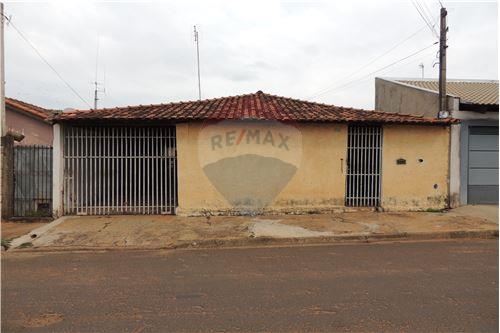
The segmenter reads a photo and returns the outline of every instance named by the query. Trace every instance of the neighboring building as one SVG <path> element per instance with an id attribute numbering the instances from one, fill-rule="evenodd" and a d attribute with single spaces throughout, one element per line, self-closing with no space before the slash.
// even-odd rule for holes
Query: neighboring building
<path id="1" fill-rule="evenodd" d="M 39 217 L 51 215 L 52 179 L 52 145 L 53 133 L 52 124 L 48 119 L 53 115 L 54 111 L 43 108 L 11 98 L 5 98 L 6 116 L 6 123 L 11 139 L 6 139 L 5 150 L 2 156 L 2 162 L 4 166 L 2 175 L 3 179 L 2 184 L 2 214 L 3 218 L 18 217 Z"/>
<path id="2" fill-rule="evenodd" d="M 37 145 L 52 146 L 53 131 L 52 126 L 48 119 L 54 111 L 46 109 L 11 98 L 5 98 L 6 114 L 6 122 L 8 129 L 14 132 L 20 133 L 24 135 L 24 139 L 17 144 L 21 145 Z"/>
<path id="3" fill-rule="evenodd" d="M 451 130 L 450 169 L 450 194 L 451 206 L 456 206 L 460 204 L 480 204 L 498 203 L 498 132 L 499 110 L 499 81 L 481 80 L 448 80 L 446 85 L 448 110 L 451 117 L 460 120 L 460 124 L 453 125 Z M 386 112 L 431 117 L 437 117 L 439 109 L 438 81 L 427 79 L 376 78 L 375 91 L 375 109 Z"/>
<path id="4" fill-rule="evenodd" d="M 62 112 L 54 117 L 54 215 L 87 214 L 170 214 L 193 215 L 220 214 L 293 213 L 332 211 L 349 207 L 378 207 L 389 210 L 420 210 L 445 208 L 448 204 L 448 165 L 450 126 L 455 121 L 369 111 L 310 102 L 259 93 L 189 102 Z"/>

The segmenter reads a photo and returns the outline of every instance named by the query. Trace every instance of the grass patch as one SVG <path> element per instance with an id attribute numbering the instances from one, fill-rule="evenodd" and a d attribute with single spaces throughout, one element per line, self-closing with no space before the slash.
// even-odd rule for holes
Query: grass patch
<path id="1" fill-rule="evenodd" d="M 5 248 L 7 250 L 10 246 L 12 239 L 3 239 L 2 237 L 1 242 L 1 246 Z"/>
<path id="2" fill-rule="evenodd" d="M 435 208 L 429 208 L 425 210 L 426 212 L 435 213 L 442 213 L 443 211 L 443 209 Z"/>
<path id="3" fill-rule="evenodd" d="M 23 243 L 18 247 L 22 249 L 23 248 L 29 248 L 33 246 L 34 245 L 30 242 L 27 242 Z"/>

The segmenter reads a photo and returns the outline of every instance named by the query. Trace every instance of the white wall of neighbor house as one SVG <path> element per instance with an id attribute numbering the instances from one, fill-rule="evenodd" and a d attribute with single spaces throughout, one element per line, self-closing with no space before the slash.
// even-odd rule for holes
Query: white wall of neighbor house
<path id="1" fill-rule="evenodd" d="M 53 192 L 52 190 L 53 196 L 52 202 L 53 208 L 53 217 L 59 217 L 63 215 L 63 180 L 64 174 L 63 159 L 64 149 L 63 142 L 64 144 L 63 135 L 63 124 L 54 124 L 53 129 Z"/>
<path id="2" fill-rule="evenodd" d="M 450 133 L 450 160 L 449 193 L 449 203 L 452 208 L 460 206 L 460 171 L 461 173 L 460 164 L 460 149 L 461 145 L 460 132 L 460 124 L 456 124 L 451 126 Z"/>

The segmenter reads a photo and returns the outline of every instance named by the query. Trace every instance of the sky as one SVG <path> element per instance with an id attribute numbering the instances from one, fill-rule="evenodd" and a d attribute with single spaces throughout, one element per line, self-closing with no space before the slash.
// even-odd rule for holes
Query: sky
<path id="1" fill-rule="evenodd" d="M 87 109 L 93 106 L 94 89 L 93 82 L 99 82 L 98 107 L 164 103 L 198 99 L 196 48 L 193 35 L 193 25 L 197 25 L 199 32 L 202 99 L 251 93 L 261 90 L 267 93 L 349 107 L 374 109 L 374 77 L 421 77 L 423 64 L 425 78 L 437 78 L 437 38 L 426 24 L 411 1 L 232 1 L 96 2 L 6 3 L 4 11 L 11 21 L 5 28 L 6 95 L 47 108 L 60 109 L 70 108 Z M 498 79 L 498 6 L 496 2 L 442 2 L 448 11 L 448 78 L 465 79 Z M 440 4 L 437 0 L 419 0 L 434 22 L 438 22 Z"/>

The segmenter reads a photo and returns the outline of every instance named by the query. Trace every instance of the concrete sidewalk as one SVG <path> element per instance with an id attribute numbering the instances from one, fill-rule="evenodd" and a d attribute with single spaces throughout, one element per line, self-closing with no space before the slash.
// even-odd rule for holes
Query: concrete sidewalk
<path id="1" fill-rule="evenodd" d="M 208 219 L 203 217 L 151 216 L 112 216 L 106 217 L 84 216 L 67 217 L 53 222 L 53 227 L 44 226 L 42 230 L 35 230 L 12 243 L 23 248 L 72 250 L 130 248 L 151 249 L 205 246 L 237 246 L 264 243 L 305 243 L 360 240 L 364 241 L 388 239 L 427 239 L 465 237 L 498 237 L 498 206 L 487 207 L 469 206 L 447 212 L 357 212 L 330 214 L 266 216 L 250 217 L 237 216 L 231 217 L 212 217 Z"/>
<path id="2" fill-rule="evenodd" d="M 1 221 L 1 238 L 8 240 L 19 237 L 28 233 L 33 230 L 45 225 L 46 225 L 51 221 L 43 221 L 27 222 L 23 221 L 21 222 Z"/>

